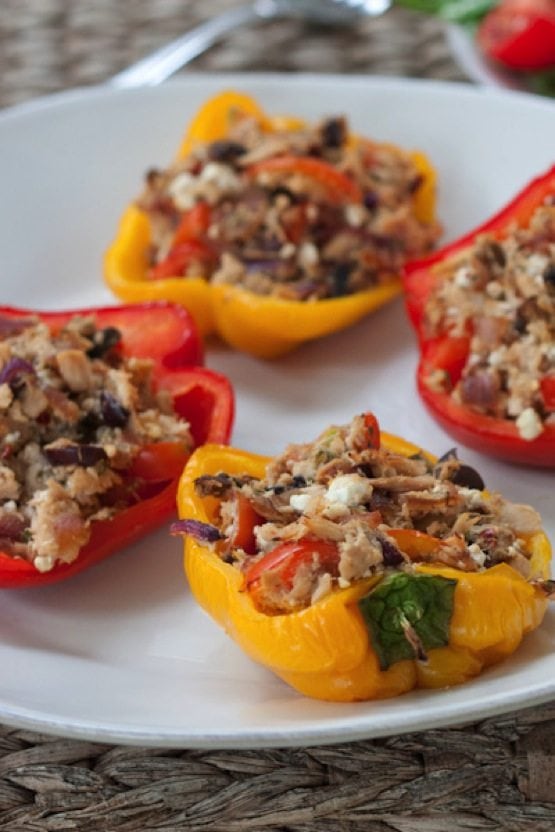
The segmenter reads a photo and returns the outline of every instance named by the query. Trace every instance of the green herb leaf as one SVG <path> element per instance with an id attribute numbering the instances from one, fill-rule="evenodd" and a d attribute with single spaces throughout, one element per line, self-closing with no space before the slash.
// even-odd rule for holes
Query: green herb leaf
<path id="1" fill-rule="evenodd" d="M 433 648 L 445 646 L 449 643 L 449 626 L 453 611 L 455 580 L 433 575 L 415 575 L 399 572 L 387 577 L 366 596 L 359 600 L 358 605 L 369 631 L 374 648 L 379 658 L 381 669 L 385 670 L 396 662 L 406 659 L 426 660 L 426 651 Z"/>
<path id="2" fill-rule="evenodd" d="M 476 23 L 484 17 L 486 13 L 492 9 L 497 4 L 498 0 L 396 0 L 397 4 L 403 6 L 425 13 L 439 16 L 451 22 L 462 23 L 467 24 L 472 23 Z"/>

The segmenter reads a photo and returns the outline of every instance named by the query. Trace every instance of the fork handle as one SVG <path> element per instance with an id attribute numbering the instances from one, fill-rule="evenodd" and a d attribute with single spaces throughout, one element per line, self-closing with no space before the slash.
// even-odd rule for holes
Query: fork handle
<path id="1" fill-rule="evenodd" d="M 290 3 L 284 3 L 279 0 L 255 0 L 254 2 L 228 10 L 203 23 L 112 77 L 107 83 L 111 86 L 119 89 L 158 85 L 182 67 L 204 52 L 226 34 L 236 28 L 256 21 L 274 19 L 288 13 Z"/>

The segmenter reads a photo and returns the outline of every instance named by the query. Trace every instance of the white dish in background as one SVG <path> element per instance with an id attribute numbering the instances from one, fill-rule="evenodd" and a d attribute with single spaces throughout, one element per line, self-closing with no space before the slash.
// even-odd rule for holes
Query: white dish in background
<path id="1" fill-rule="evenodd" d="M 251 661 L 195 606 L 181 573 L 181 543 L 160 532 L 68 582 L 41 589 L 0 593 L 0 721 L 71 737 L 159 746 L 213 747 L 292 746 L 372 737 L 474 720 L 555 697 L 555 615 L 550 611 L 542 628 L 529 637 L 513 658 L 466 685 L 443 691 L 414 693 L 379 703 L 332 704 L 304 699 Z M 121 209 L 138 192 L 144 170 L 170 160 L 187 121 L 207 95 L 234 86 L 257 95 L 270 112 L 291 112 L 311 118 L 339 112 L 349 115 L 356 130 L 427 151 L 439 170 L 439 208 L 449 239 L 480 222 L 553 161 L 553 104 L 537 98 L 445 83 L 342 76 L 194 76 L 156 88 L 123 92 L 101 89 L 73 92 L 0 113 L 0 293 L 2 302 L 48 309 L 112 302 L 100 278 L 103 249 L 112 238 Z M 418 354 L 400 299 L 349 330 L 304 347 L 277 362 L 264 363 L 219 347 L 208 350 L 207 364 L 227 373 L 235 385 L 238 402 L 234 444 L 256 452 L 277 452 L 288 442 L 310 439 L 329 423 L 348 421 L 354 413 L 372 407 L 384 427 L 440 454 L 454 444 L 425 412 L 416 395 L 413 377 Z M 489 460 L 469 451 L 465 457 L 482 471 L 489 488 L 502 490 L 511 499 L 534 504 L 542 513 L 548 533 L 555 539 L 553 472 L 528 470 Z"/>
<path id="2" fill-rule="evenodd" d="M 527 87 L 525 77 L 504 69 L 501 65 L 497 66 L 487 60 L 478 47 L 473 33 L 463 26 L 452 24 L 446 26 L 446 38 L 455 61 L 471 80 L 480 84 L 520 91 L 527 91 Z"/>

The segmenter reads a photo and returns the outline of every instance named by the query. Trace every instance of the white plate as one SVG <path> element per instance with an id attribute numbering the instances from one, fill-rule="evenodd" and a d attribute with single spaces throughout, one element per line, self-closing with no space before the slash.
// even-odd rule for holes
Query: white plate
<path id="1" fill-rule="evenodd" d="M 549 614 L 541 630 L 527 639 L 514 658 L 462 687 L 436 692 L 420 692 L 377 703 L 335 704 L 306 700 L 252 662 L 195 606 L 181 573 L 181 543 L 161 532 L 66 583 L 38 590 L 2 593 L 0 609 L 0 721 L 72 737 L 160 746 L 214 747 L 285 746 L 365 738 L 473 720 L 513 708 L 543 701 L 555 695 L 555 615 Z M 424 150 L 434 159 L 440 174 L 440 212 L 449 238 L 470 228 L 507 200 L 521 185 L 553 162 L 554 106 L 540 99 L 441 83 L 355 77 L 257 76 L 193 77 L 158 88 L 127 92 L 103 89 L 67 94 L 0 114 L 0 270 L 1 301 L 50 309 L 111 301 L 100 279 L 102 254 L 124 205 L 138 191 L 144 169 L 170 160 L 186 122 L 206 96 L 224 87 L 237 87 L 256 94 L 270 110 L 315 117 L 340 111 L 348 114 L 357 130 Z M 227 373 L 236 386 L 238 405 L 234 444 L 256 452 L 277 452 L 290 440 L 308 440 L 329 423 L 348 421 L 354 413 L 372 407 L 385 427 L 439 453 L 453 444 L 425 412 L 416 395 L 413 378 L 417 353 L 399 300 L 347 331 L 307 346 L 272 364 L 219 348 L 210 350 L 207 364 Z M 549 532 L 554 533 L 553 472 L 525 470 L 486 460 L 469 451 L 467 458 L 481 469 L 490 488 L 503 490 L 511 499 L 531 502 L 542 512 Z"/>

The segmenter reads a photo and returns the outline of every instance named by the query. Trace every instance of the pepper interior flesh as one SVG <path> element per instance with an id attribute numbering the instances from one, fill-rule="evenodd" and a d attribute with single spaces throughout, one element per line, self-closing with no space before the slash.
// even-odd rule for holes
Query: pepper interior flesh
<path id="1" fill-rule="evenodd" d="M 174 413 L 171 396 L 154 390 L 151 376 L 153 361 L 122 356 L 119 347 L 121 336 L 115 327 L 98 327 L 93 317 L 74 317 L 56 334 L 35 316 L 19 318 L 0 318 L 0 551 L 30 561 L 40 573 L 50 571 L 58 563 L 72 563 L 90 538 L 91 522 L 108 519 L 145 496 L 146 482 L 133 475 L 133 464 L 144 447 L 161 442 L 177 443 L 189 452 L 194 447 L 188 424 Z"/>
<path id="2" fill-rule="evenodd" d="M 150 170 L 138 205 L 150 218 L 152 237 L 151 278 L 204 275 L 212 283 L 234 284 L 257 294 L 293 300 L 324 299 L 352 294 L 396 279 L 404 262 L 431 250 L 441 231 L 438 224 L 417 219 L 413 200 L 425 181 L 410 155 L 388 145 L 351 138 L 345 118 L 330 118 L 312 127 L 292 127 L 266 132 L 257 118 L 237 112 L 226 139 L 196 146 L 191 153 L 165 170 Z"/>

